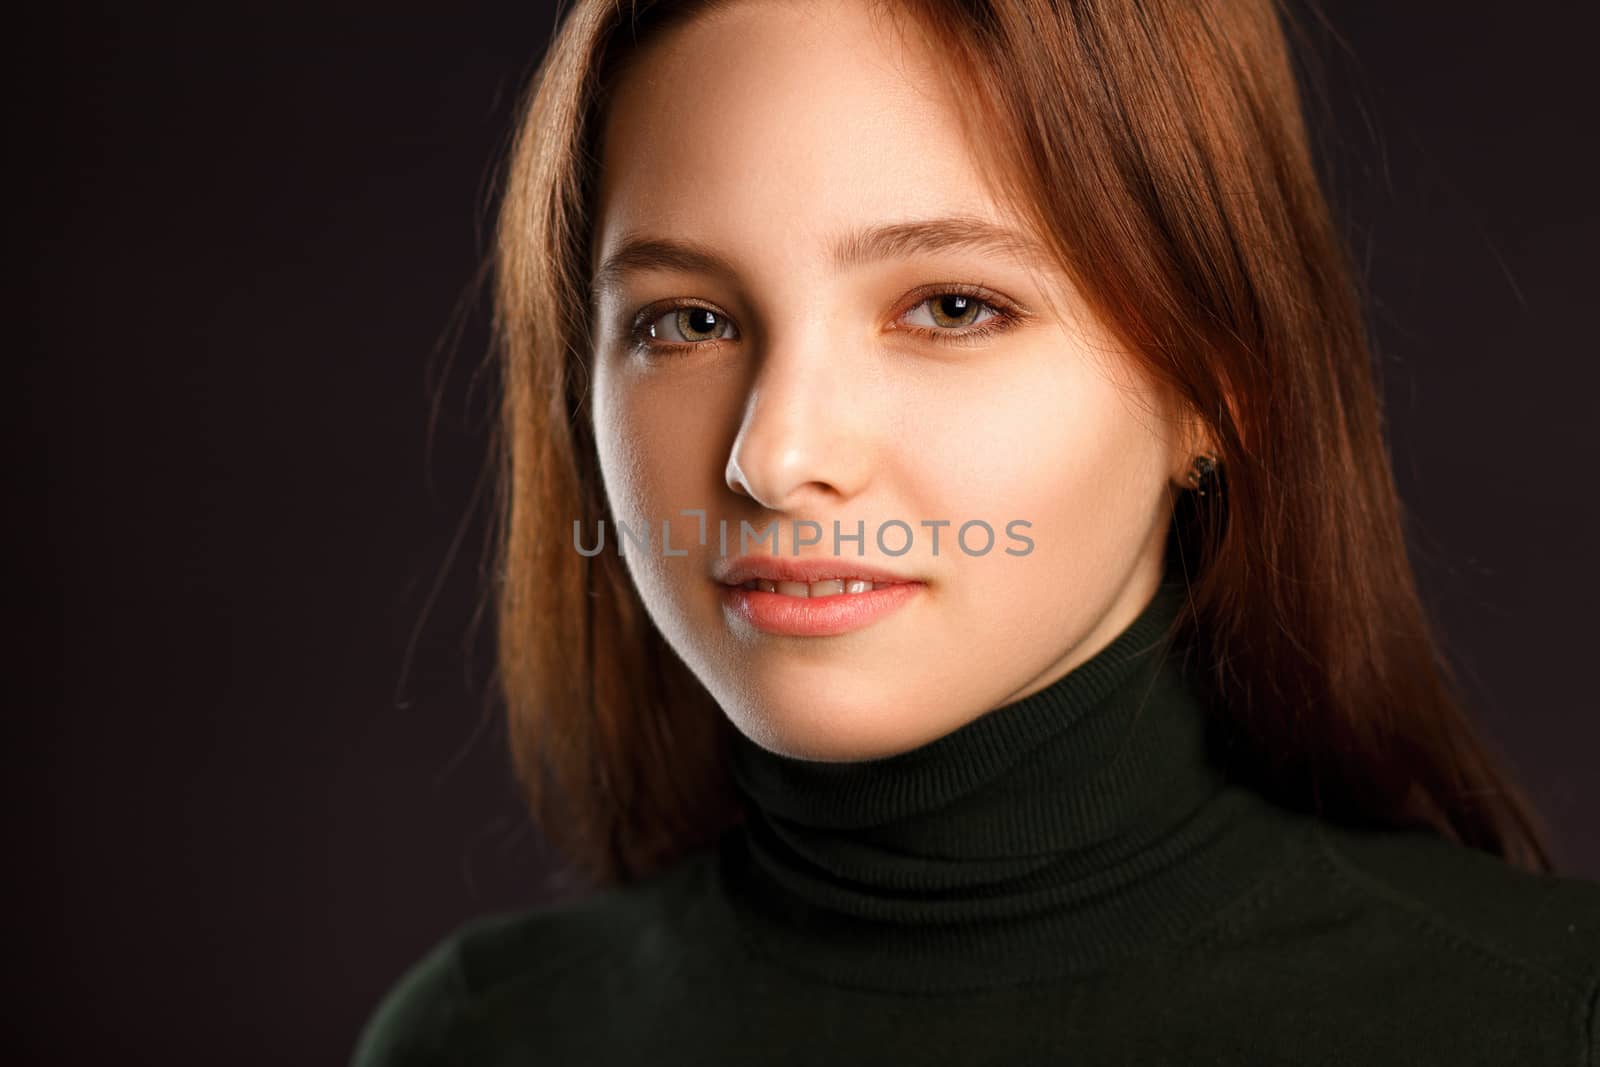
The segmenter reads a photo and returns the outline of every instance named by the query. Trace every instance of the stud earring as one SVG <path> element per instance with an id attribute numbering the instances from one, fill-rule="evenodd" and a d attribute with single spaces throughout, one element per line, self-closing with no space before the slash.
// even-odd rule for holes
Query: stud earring
<path id="1" fill-rule="evenodd" d="M 1190 487 L 1195 490 L 1200 497 L 1206 495 L 1206 484 L 1213 479 L 1217 469 L 1217 457 L 1206 454 L 1201 454 L 1195 458 L 1187 476 L 1187 481 Z"/>

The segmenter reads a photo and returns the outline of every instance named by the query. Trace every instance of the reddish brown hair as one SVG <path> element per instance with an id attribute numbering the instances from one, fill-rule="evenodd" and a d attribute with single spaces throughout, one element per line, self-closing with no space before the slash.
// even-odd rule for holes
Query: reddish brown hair
<path id="1" fill-rule="evenodd" d="M 1203 649 L 1226 720 L 1224 757 L 1235 772 L 1281 803 L 1349 823 L 1424 827 L 1532 870 L 1550 869 L 1543 829 L 1471 723 L 1419 599 L 1390 468 L 1358 288 L 1316 175 L 1286 41 L 1287 15 L 1270 0 L 880 0 L 875 6 L 944 54 L 973 108 L 971 143 L 1005 204 L 1035 225 L 1086 300 L 1155 381 L 1175 391 L 1203 421 L 1223 460 L 1217 491 L 1176 502 L 1171 537 L 1191 582 L 1190 607 L 1177 625 Z M 581 557 L 570 549 L 571 522 L 608 519 L 586 407 L 589 369 L 588 275 L 598 130 L 608 92 L 637 47 L 667 25 L 728 1 L 577 0 L 537 72 L 512 151 L 497 241 L 497 340 L 504 370 L 497 531 L 499 660 L 515 764 L 541 832 L 594 884 L 647 875 L 736 822 L 740 811 L 723 762 L 729 721 L 652 625 L 617 554 Z"/>

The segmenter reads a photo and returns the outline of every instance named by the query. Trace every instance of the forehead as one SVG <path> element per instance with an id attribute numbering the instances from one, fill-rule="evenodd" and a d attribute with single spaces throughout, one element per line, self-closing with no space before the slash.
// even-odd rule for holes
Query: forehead
<path id="1" fill-rule="evenodd" d="M 939 70 L 939 55 L 877 5 L 860 2 L 788 3 L 778 0 L 745 0 L 667 31 L 637 54 L 615 87 L 603 125 L 594 252 L 596 262 L 624 235 L 639 232 L 694 232 L 765 258 L 824 254 L 836 246 L 839 234 L 884 221 L 951 216 L 1003 221 L 962 133 L 961 102 Z"/>

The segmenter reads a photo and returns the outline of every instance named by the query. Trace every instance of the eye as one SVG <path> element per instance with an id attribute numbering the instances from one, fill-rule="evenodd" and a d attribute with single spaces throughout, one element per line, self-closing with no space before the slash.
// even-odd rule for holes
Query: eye
<path id="1" fill-rule="evenodd" d="M 938 343 L 973 344 L 1021 322 L 1029 315 L 1019 306 L 981 286 L 951 283 L 925 286 L 912 295 L 917 300 L 896 321 L 894 329 L 912 333 Z M 664 354 L 716 348 L 721 341 L 739 338 L 731 319 L 711 306 L 680 301 L 676 305 L 647 307 L 640 312 L 629 335 L 636 349 Z"/>
<path id="2" fill-rule="evenodd" d="M 982 300 L 964 293 L 950 292 L 926 298 L 912 308 L 908 320 L 914 325 L 925 325 L 947 329 L 961 328 L 985 321 L 1001 313 L 998 309 Z M 926 323 L 915 322 L 917 312 L 925 312 Z M 985 311 L 989 312 L 988 316 L 982 316 Z"/>
<path id="3" fill-rule="evenodd" d="M 681 305 L 657 314 L 647 311 L 636 334 L 636 341 L 647 346 L 668 348 L 690 345 L 731 338 L 738 335 L 730 332 L 733 321 L 712 308 L 699 305 Z"/>
<path id="4" fill-rule="evenodd" d="M 973 344 L 1021 322 L 1027 316 L 1020 307 L 980 286 L 947 284 L 925 287 L 916 295 L 921 298 L 905 312 L 897 322 L 897 328 L 904 329 L 936 342 L 954 344 Z"/>

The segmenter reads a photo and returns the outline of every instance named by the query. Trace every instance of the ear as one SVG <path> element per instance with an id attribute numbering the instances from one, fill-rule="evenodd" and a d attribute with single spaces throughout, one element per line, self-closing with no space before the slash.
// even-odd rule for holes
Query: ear
<path id="1" fill-rule="evenodd" d="M 1173 489 L 1181 491 L 1193 488 L 1189 479 L 1196 457 L 1205 454 L 1220 458 L 1220 454 L 1212 434 L 1202 418 L 1185 402 L 1177 400 L 1178 413 L 1175 419 L 1175 432 L 1172 438 L 1173 446 L 1169 456 L 1169 481 Z"/>
<path id="2" fill-rule="evenodd" d="M 1229 458 L 1223 453 L 1215 432 L 1183 396 L 1173 395 L 1172 400 L 1176 430 L 1169 474 L 1171 484 L 1180 491 L 1192 488 L 1189 476 L 1196 458 L 1203 454 L 1212 456 L 1218 465 L 1225 465 Z M 1242 420 L 1235 392 L 1224 377 L 1218 384 L 1223 393 L 1214 420 L 1216 425 L 1228 425 L 1248 449 L 1248 427 Z"/>

